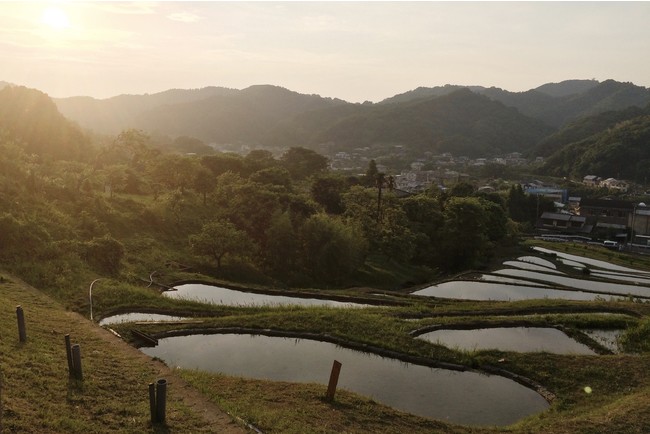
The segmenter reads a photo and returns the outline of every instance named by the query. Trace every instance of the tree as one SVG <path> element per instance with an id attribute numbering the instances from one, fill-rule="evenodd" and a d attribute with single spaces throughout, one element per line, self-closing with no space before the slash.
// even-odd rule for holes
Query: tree
<path id="1" fill-rule="evenodd" d="M 99 270 L 105 272 L 116 275 L 119 270 L 121 260 L 124 255 L 124 246 L 117 240 L 108 235 L 101 238 L 96 238 L 87 243 L 85 247 L 86 261 Z"/>
<path id="2" fill-rule="evenodd" d="M 279 162 L 276 160 L 271 152 L 267 150 L 258 149 L 251 151 L 245 156 L 243 160 L 246 173 L 251 174 L 257 172 L 261 170 L 279 166 Z"/>
<path id="3" fill-rule="evenodd" d="M 227 172 L 235 173 L 241 175 L 245 172 L 243 159 L 238 155 L 230 153 L 222 153 L 217 155 L 205 156 L 200 159 L 201 164 L 211 170 L 214 176 L 218 177 Z"/>
<path id="4" fill-rule="evenodd" d="M 280 200 L 281 195 L 263 185 L 252 182 L 232 173 L 228 172 L 219 177 L 213 197 L 213 201 L 218 210 L 219 215 L 234 223 L 237 228 L 244 230 L 263 250 L 265 246 L 266 234 L 273 216 L 278 211 L 282 211 Z"/>
<path id="5" fill-rule="evenodd" d="M 306 272 L 318 281 L 329 283 L 338 283 L 361 265 L 365 259 L 367 244 L 364 238 L 354 224 L 325 214 L 318 214 L 309 218 L 301 228 L 302 252 L 302 259 Z"/>
<path id="6" fill-rule="evenodd" d="M 182 195 L 185 193 L 185 189 L 191 184 L 198 167 L 197 161 L 191 158 L 178 156 L 177 155 L 167 154 L 155 159 L 152 165 L 151 172 L 152 179 L 156 182 L 170 189 L 179 189 Z"/>
<path id="7" fill-rule="evenodd" d="M 238 256 L 246 256 L 251 254 L 254 249 L 254 245 L 245 232 L 238 229 L 230 221 L 213 221 L 204 225 L 200 233 L 189 236 L 190 249 L 196 254 L 208 256 L 215 260 L 218 268 L 221 268 L 223 258 L 227 255 Z"/>
<path id="8" fill-rule="evenodd" d="M 292 186 L 291 174 L 285 169 L 281 167 L 268 167 L 270 168 L 265 168 L 251 174 L 250 179 L 251 181 L 263 184 L 283 187 L 288 191 L 290 191 Z"/>
<path id="9" fill-rule="evenodd" d="M 316 202 L 323 206 L 326 212 L 330 214 L 339 214 L 343 213 L 344 209 L 342 201 L 342 194 L 347 188 L 347 183 L 345 179 L 339 176 L 331 175 L 330 174 L 317 176 L 312 183 L 310 188 L 311 196 Z"/>
<path id="10" fill-rule="evenodd" d="M 439 259 L 444 253 L 441 252 L 441 240 L 443 236 L 444 217 L 437 198 L 424 194 L 420 194 L 402 199 L 401 204 L 408 220 L 411 231 L 414 235 L 415 250 L 413 259 L 415 262 L 432 266 L 438 263 Z"/>
<path id="11" fill-rule="evenodd" d="M 447 266 L 451 269 L 458 269 L 472 265 L 486 247 L 487 237 L 485 232 L 486 220 L 484 209 L 478 198 L 452 197 L 445 203 L 444 216 L 445 221 L 444 228 L 445 237 L 443 241 L 444 257 Z"/>
<path id="12" fill-rule="evenodd" d="M 450 190 L 450 195 L 457 197 L 469 197 L 473 195 L 474 191 L 474 186 L 464 181 L 462 181 L 455 184 Z"/>
<path id="13" fill-rule="evenodd" d="M 298 267 L 300 255 L 300 242 L 298 235 L 294 229 L 289 213 L 285 212 L 273 217 L 271 224 L 266 234 L 267 238 L 266 252 L 265 259 L 273 274 L 285 281 L 290 280 L 292 276 L 296 274 Z"/>
<path id="14" fill-rule="evenodd" d="M 206 205 L 207 201 L 207 194 L 211 192 L 215 189 L 217 181 L 213 173 L 208 169 L 204 166 L 198 166 L 195 171 L 193 175 L 192 181 L 192 185 L 194 189 L 197 193 L 201 194 L 203 199 L 203 204 Z"/>
<path id="15" fill-rule="evenodd" d="M 368 187 L 374 186 L 376 182 L 377 176 L 379 174 L 376 162 L 374 159 L 371 159 L 369 163 L 365 174 L 364 181 L 364 185 Z"/>
<path id="16" fill-rule="evenodd" d="M 400 260 L 409 260 L 413 252 L 414 244 L 414 234 L 410 231 L 408 220 L 405 213 L 400 206 L 396 198 L 393 194 L 386 195 L 382 203 L 382 216 L 381 221 L 378 217 L 377 203 L 373 189 L 355 186 L 343 195 L 343 201 L 345 208 L 344 216 L 348 218 L 360 227 L 369 243 L 371 251 L 383 254 L 389 258 Z"/>
<path id="17" fill-rule="evenodd" d="M 110 197 L 113 198 L 114 191 L 121 191 L 125 187 L 127 178 L 126 173 L 127 166 L 122 164 L 116 164 L 108 167 L 104 170 L 105 176 L 105 187 L 108 188 Z"/>
<path id="18" fill-rule="evenodd" d="M 150 149 L 150 137 L 141 130 L 131 129 L 124 131 L 118 135 L 112 143 L 101 151 L 97 158 L 97 164 L 101 167 L 106 164 L 127 164 L 131 167 L 140 170 L 144 169 L 145 162 L 149 161 L 159 152 Z"/>
<path id="19" fill-rule="evenodd" d="M 284 153 L 281 158 L 282 163 L 284 166 L 291 174 L 294 179 L 304 179 L 310 176 L 323 172 L 328 166 L 328 159 L 312 150 L 300 147 L 292 147 Z"/>

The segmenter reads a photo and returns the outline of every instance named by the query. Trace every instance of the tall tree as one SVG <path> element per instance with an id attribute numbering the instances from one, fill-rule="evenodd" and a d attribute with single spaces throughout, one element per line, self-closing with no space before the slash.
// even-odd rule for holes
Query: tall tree
<path id="1" fill-rule="evenodd" d="M 329 174 L 316 177 L 312 183 L 310 188 L 311 196 L 316 202 L 323 206 L 326 212 L 332 214 L 341 214 L 344 210 L 342 200 L 342 194 L 347 188 L 347 183 L 345 179 L 339 176 Z"/>
<path id="2" fill-rule="evenodd" d="M 302 258 L 306 271 L 318 281 L 328 283 L 339 283 L 362 264 L 365 258 L 367 244 L 360 231 L 356 229 L 356 225 L 325 214 L 318 214 L 309 218 L 301 228 L 301 238 L 303 246 Z"/>
<path id="3" fill-rule="evenodd" d="M 204 225 L 200 233 L 189 236 L 190 249 L 196 254 L 208 256 L 215 260 L 218 269 L 221 268 L 223 259 L 226 255 L 239 256 L 247 256 L 252 254 L 254 249 L 254 245 L 246 233 L 238 229 L 230 221 L 213 221 Z"/>
<path id="4" fill-rule="evenodd" d="M 319 154 L 314 151 L 300 147 L 292 147 L 283 154 L 281 158 L 282 163 L 284 166 L 291 174 L 294 179 L 304 179 L 310 176 L 318 174 L 324 171 L 328 166 L 328 159 L 324 156 Z"/>

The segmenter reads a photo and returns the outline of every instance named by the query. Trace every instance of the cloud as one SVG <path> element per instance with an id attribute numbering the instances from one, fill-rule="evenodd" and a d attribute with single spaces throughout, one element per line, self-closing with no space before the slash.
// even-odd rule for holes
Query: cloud
<path id="1" fill-rule="evenodd" d="M 204 18 L 195 14 L 185 11 L 181 11 L 183 12 L 178 12 L 167 15 L 167 18 L 173 21 L 177 21 L 187 23 L 194 23 Z"/>

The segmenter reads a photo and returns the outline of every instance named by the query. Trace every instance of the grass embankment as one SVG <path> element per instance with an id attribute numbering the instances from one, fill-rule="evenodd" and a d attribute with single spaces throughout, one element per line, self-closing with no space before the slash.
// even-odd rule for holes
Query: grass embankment
<path id="1" fill-rule="evenodd" d="M 525 377 L 544 386 L 557 397 L 548 411 L 504 428 L 454 426 L 400 412 L 340 389 L 333 404 L 324 400 L 326 386 L 262 381 L 184 370 L 174 371 L 220 407 L 270 433 L 366 433 L 370 432 L 449 433 L 639 433 L 650 432 L 650 355 L 571 356 L 537 353 L 522 354 L 498 351 L 458 351 L 411 337 L 410 331 L 437 324 L 464 325 L 481 322 L 494 324 L 523 321 L 542 326 L 561 325 L 577 337 L 581 328 L 611 328 L 632 327 L 642 331 L 650 316 L 650 304 L 612 301 L 582 302 L 555 300 L 530 300 L 518 302 L 478 302 L 410 299 L 402 294 L 395 298 L 409 303 L 401 306 L 348 309 L 289 307 L 236 307 L 212 306 L 162 298 L 152 289 L 103 280 L 95 289 L 96 317 L 121 308 L 160 310 L 171 314 L 182 312 L 203 322 L 181 326 L 188 329 L 251 328 L 328 335 L 338 339 L 438 361 L 461 364 L 477 368 L 495 366 Z M 144 395 L 147 384 L 159 376 L 153 363 L 132 362 L 127 354 L 132 348 L 115 347 L 109 355 L 95 334 L 102 331 L 91 325 L 86 336 L 85 326 L 71 331 L 72 324 L 89 324 L 78 316 L 65 312 L 53 302 L 34 291 L 35 315 L 52 316 L 38 325 L 28 323 L 28 331 L 43 337 L 31 337 L 27 345 L 38 345 L 48 362 L 39 362 L 38 375 L 28 382 L 8 378 L 20 378 L 24 365 L 34 367 L 33 355 L 7 339 L 5 330 L 15 327 L 15 304 L 28 304 L 16 295 L 22 286 L 2 284 L 2 351 L 19 350 L 2 364 L 7 390 L 3 396 L 6 427 L 15 426 L 24 432 L 153 432 L 148 422 L 148 401 Z M 82 344 L 89 374 L 82 387 L 68 381 L 62 335 L 67 332 Z M 172 403 L 171 432 L 209 432 L 206 424 L 181 402 Z M 180 327 L 158 324 L 137 327 L 154 334 Z M 26 387 L 31 398 L 25 402 L 16 393 L 10 394 L 10 388 Z M 126 338 L 130 337 L 129 325 L 115 326 Z M 616 315 L 596 315 L 600 311 Z M 53 414 L 57 422 L 47 422 Z M 593 390 L 589 394 L 583 389 L 588 386 Z M 357 291 L 351 289 L 343 292 L 353 294 Z M 369 294 L 367 288 L 358 295 Z M 46 390 L 43 384 L 54 384 Z"/>
<path id="2" fill-rule="evenodd" d="M 412 322 L 400 318 L 411 313 L 421 314 L 427 307 L 422 306 L 352 310 L 325 308 L 291 308 L 241 309 L 231 315 L 202 319 L 202 323 L 183 325 L 188 329 L 214 329 L 240 327 L 314 333 L 437 361 L 461 364 L 477 368 L 493 366 L 524 376 L 543 386 L 557 396 L 550 410 L 507 428 L 467 428 L 424 419 L 398 412 L 358 396 L 340 391 L 334 404 L 324 403 L 325 386 L 270 382 L 235 378 L 201 372 L 179 370 L 180 374 L 222 407 L 270 433 L 335 432 L 406 432 L 418 433 L 443 432 L 452 433 L 547 432 L 551 433 L 600 432 L 609 419 L 615 424 L 610 431 L 640 433 L 650 426 L 650 415 L 641 409 L 650 409 L 650 357 L 634 355 L 575 356 L 538 353 L 522 354 L 498 351 L 457 351 L 412 337 L 409 331 L 433 324 L 470 324 L 479 321 L 496 325 L 520 320 L 539 326 L 561 326 L 578 335 L 580 328 L 619 328 L 639 323 L 637 316 L 592 314 L 593 310 L 610 311 L 626 310 L 637 315 L 646 316 L 650 313 L 650 305 L 627 302 L 561 302 L 556 299 L 507 303 L 462 303 L 462 309 L 453 303 L 428 306 L 431 317 Z M 158 324 L 138 327 L 162 335 L 175 326 Z M 558 309 L 585 313 L 548 313 Z M 128 336 L 128 326 L 118 326 L 120 330 Z M 586 385 L 594 391 L 590 394 L 583 392 Z"/>
<path id="3" fill-rule="evenodd" d="M 335 404 L 324 402 L 325 386 L 260 381 L 179 369 L 180 374 L 219 405 L 269 433 L 337 432 L 482 433 L 594 433 L 598 432 L 627 433 L 650 433 L 650 356 L 629 354 L 582 356 L 494 351 L 458 351 L 411 337 L 409 331 L 437 324 L 459 326 L 477 324 L 510 324 L 518 321 L 537 326 L 561 326 L 571 335 L 593 345 L 579 330 L 585 328 L 644 328 L 650 315 L 650 304 L 627 301 L 604 301 L 586 302 L 555 300 L 531 300 L 516 302 L 460 302 L 445 300 L 413 301 L 409 306 L 372 308 L 357 310 L 285 307 L 269 308 L 242 308 L 210 307 L 213 313 L 202 318 L 202 323 L 182 326 L 189 329 L 216 329 L 237 327 L 311 333 L 332 336 L 355 343 L 443 362 L 458 363 L 477 368 L 494 366 L 525 377 L 543 386 L 556 396 L 549 411 L 528 418 L 512 426 L 500 428 L 455 426 L 398 412 L 374 402 L 344 391 L 338 391 Z M 561 245 L 569 253 L 592 256 L 605 260 L 619 259 L 620 264 L 650 270 L 650 261 L 642 257 L 629 258 L 624 255 L 590 247 Z M 147 325 L 144 330 L 163 335 L 175 326 Z M 595 312 L 609 312 L 613 315 L 600 315 Z M 127 336 L 128 326 L 120 326 Z M 591 393 L 584 392 L 587 386 L 591 388 Z"/>
<path id="4" fill-rule="evenodd" d="M 165 366 L 150 359 L 109 333 L 74 313 L 65 310 L 60 304 L 29 286 L 4 275 L 0 284 L 0 372 L 2 380 L 0 431 L 7 433 L 139 433 L 194 432 L 198 433 L 229 432 L 243 432 L 224 414 L 207 418 L 201 408 L 196 408 L 188 387 Z M 164 377 L 169 383 L 166 426 L 150 423 L 148 384 Z M 64 339 L 65 334 L 70 334 L 72 343 L 80 343 L 84 381 L 70 379 L 68 369 Z M 27 342 L 19 343 L 16 316 L 16 305 L 21 305 L 25 313 Z"/>

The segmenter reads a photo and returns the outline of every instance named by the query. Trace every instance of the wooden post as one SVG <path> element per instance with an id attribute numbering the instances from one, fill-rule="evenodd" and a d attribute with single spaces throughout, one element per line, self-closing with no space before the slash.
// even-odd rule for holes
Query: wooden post
<path id="1" fill-rule="evenodd" d="M 326 397 L 327 401 L 333 401 L 337 386 L 339 376 L 342 364 L 338 361 L 334 360 L 332 368 L 328 387 Z"/>
<path id="2" fill-rule="evenodd" d="M 69 376 L 73 377 L 74 373 L 74 367 L 72 355 L 70 336 L 69 334 L 66 334 L 64 338 L 65 338 L 65 343 L 67 359 L 69 372 Z"/>
<path id="3" fill-rule="evenodd" d="M 150 416 L 152 424 L 157 422 L 156 407 L 155 387 L 154 383 L 149 383 L 148 389 L 149 389 L 150 412 Z"/>
<path id="4" fill-rule="evenodd" d="M 73 362 L 74 370 L 76 379 L 83 380 L 83 375 L 82 370 L 81 359 L 80 344 L 73 344 L 71 350 L 72 350 Z"/>
<path id="5" fill-rule="evenodd" d="M 165 379 L 158 379 L 156 386 L 156 418 L 158 423 L 164 424 L 166 419 L 166 404 L 167 382 Z"/>
<path id="6" fill-rule="evenodd" d="M 19 336 L 19 340 L 21 343 L 26 342 L 27 337 L 26 334 L 25 322 L 23 309 L 19 304 L 16 308 L 17 319 Z"/>

